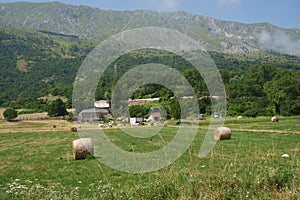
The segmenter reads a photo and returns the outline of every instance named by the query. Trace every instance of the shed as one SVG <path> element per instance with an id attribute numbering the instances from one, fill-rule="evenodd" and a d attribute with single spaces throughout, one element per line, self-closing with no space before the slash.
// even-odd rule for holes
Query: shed
<path id="1" fill-rule="evenodd" d="M 79 121 L 84 122 L 92 122 L 104 120 L 107 118 L 109 111 L 107 109 L 91 108 L 90 109 L 86 109 L 81 111 L 79 114 Z"/>

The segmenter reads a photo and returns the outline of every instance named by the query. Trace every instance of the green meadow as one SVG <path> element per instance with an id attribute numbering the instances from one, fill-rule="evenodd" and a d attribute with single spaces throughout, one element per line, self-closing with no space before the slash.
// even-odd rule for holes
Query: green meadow
<path id="1" fill-rule="evenodd" d="M 60 121 L 40 123 L 29 123 L 32 127 L 24 129 L 19 125 L 25 121 L 17 122 L 8 122 L 0 121 L 1 130 L 0 137 L 0 199 L 296 199 L 300 199 L 300 117 L 279 117 L 279 123 L 272 123 L 269 118 L 262 117 L 258 118 L 245 118 L 241 120 L 227 118 L 224 125 L 232 129 L 232 139 L 218 141 L 212 152 L 204 158 L 197 157 L 209 124 L 209 120 L 200 121 L 200 127 L 193 143 L 183 155 L 172 164 L 160 170 L 154 172 L 133 174 L 117 171 L 102 164 L 96 159 L 90 156 L 83 160 L 73 160 L 72 141 L 79 138 L 78 134 L 67 130 L 67 125 L 60 126 Z M 149 152 L 162 147 L 173 139 L 177 129 L 175 121 L 169 121 L 159 134 L 145 139 L 129 137 L 116 128 L 110 129 L 105 129 L 105 133 L 113 143 L 127 151 L 140 152 Z M 9 126 L 10 123 L 15 123 L 15 126 Z M 287 153 L 289 157 L 281 157 Z M 5 127 L 15 127 L 9 128 L 5 132 Z"/>

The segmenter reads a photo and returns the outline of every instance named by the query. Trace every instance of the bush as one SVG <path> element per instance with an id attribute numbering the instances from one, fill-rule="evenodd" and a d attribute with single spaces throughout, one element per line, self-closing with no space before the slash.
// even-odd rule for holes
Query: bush
<path id="1" fill-rule="evenodd" d="M 149 114 L 149 105 L 133 105 L 135 106 L 130 106 L 129 108 L 130 116 L 135 117 L 140 117 L 147 118 Z"/>
<path id="2" fill-rule="evenodd" d="M 247 111 L 243 114 L 246 116 L 249 117 L 257 117 L 258 113 L 258 111 L 254 109 L 248 109 L 250 110 L 245 110 Z"/>
<path id="3" fill-rule="evenodd" d="M 3 114 L 4 118 L 9 121 L 10 121 L 18 116 L 18 112 L 15 110 L 11 108 L 9 108 L 5 110 Z"/>
<path id="4" fill-rule="evenodd" d="M 68 115 L 68 113 L 66 109 L 66 107 L 62 100 L 60 99 L 56 99 L 56 100 L 50 103 L 48 107 L 48 115 L 51 117 L 55 117 Z"/>
<path id="5" fill-rule="evenodd" d="M 67 121 L 72 122 L 73 120 L 73 113 L 71 112 L 68 113 Z"/>

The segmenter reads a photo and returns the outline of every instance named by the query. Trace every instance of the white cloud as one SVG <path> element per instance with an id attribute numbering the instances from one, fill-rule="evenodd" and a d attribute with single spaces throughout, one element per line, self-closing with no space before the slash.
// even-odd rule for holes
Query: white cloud
<path id="1" fill-rule="evenodd" d="M 285 33 L 286 32 L 280 31 L 276 31 L 273 33 L 272 34 L 268 32 L 264 31 L 262 31 L 259 35 L 259 44 L 264 48 L 274 50 L 279 52 L 297 56 L 300 56 L 300 40 L 295 39 Z"/>
<path id="2" fill-rule="evenodd" d="M 217 5 L 220 6 L 231 4 L 241 3 L 240 2 L 240 0 L 217 0 Z"/>

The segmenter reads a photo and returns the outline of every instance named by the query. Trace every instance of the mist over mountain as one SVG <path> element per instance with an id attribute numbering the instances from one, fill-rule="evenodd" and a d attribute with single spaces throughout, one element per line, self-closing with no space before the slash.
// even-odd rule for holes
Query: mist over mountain
<path id="1" fill-rule="evenodd" d="M 44 3 L 34 3 L 18 2 L 16 3 L 0 3 L 0 26 L 19 27 L 52 32 L 68 35 L 76 36 L 80 38 L 97 41 L 101 41 L 119 32 L 135 28 L 152 27 L 158 27 L 174 29 L 191 37 L 199 42 L 207 51 L 216 51 L 229 53 L 254 52 L 261 50 L 272 50 L 287 54 L 300 56 L 299 48 L 300 38 L 300 29 L 285 29 L 267 23 L 249 24 L 227 21 L 218 20 L 213 18 L 197 15 L 186 12 L 161 12 L 145 10 L 123 11 L 101 10 L 102 9 L 86 6 L 78 6 L 63 4 L 58 2 Z"/>

